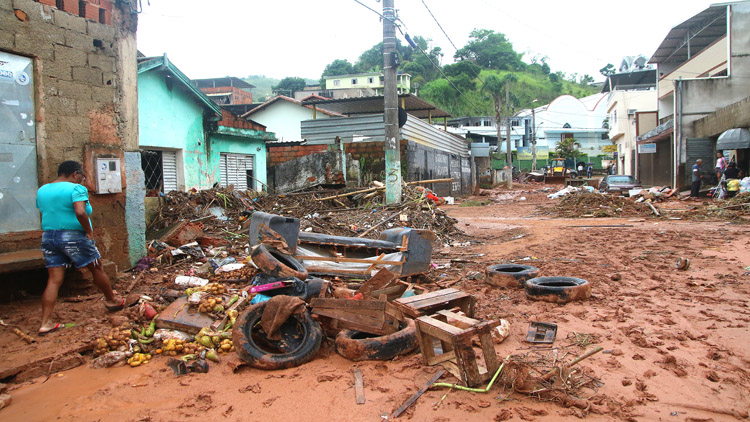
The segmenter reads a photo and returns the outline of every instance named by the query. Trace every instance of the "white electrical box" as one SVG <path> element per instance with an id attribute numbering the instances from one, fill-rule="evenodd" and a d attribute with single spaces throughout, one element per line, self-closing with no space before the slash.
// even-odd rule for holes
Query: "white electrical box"
<path id="1" fill-rule="evenodd" d="M 96 194 L 106 194 L 122 192 L 122 188 L 120 162 L 119 158 L 96 158 Z"/>

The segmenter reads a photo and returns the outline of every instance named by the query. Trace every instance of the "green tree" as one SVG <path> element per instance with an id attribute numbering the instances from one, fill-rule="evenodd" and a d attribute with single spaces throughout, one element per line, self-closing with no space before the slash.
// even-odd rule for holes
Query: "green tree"
<path id="1" fill-rule="evenodd" d="M 576 163 L 579 157 L 586 155 L 579 150 L 581 146 L 579 142 L 574 138 L 565 138 L 557 143 L 555 147 L 555 151 L 559 157 L 566 159 L 573 158 Z"/>
<path id="2" fill-rule="evenodd" d="M 612 75 L 617 72 L 616 71 L 614 65 L 610 63 L 609 63 L 598 71 L 604 76 L 608 76 Z"/>
<path id="3" fill-rule="evenodd" d="M 478 77 L 482 69 L 477 65 L 469 61 L 460 61 L 456 63 L 443 66 L 443 70 L 445 74 L 449 76 L 456 77 L 460 75 L 464 75 L 472 79 L 474 79 Z"/>
<path id="4" fill-rule="evenodd" d="M 347 60 L 343 59 L 337 59 L 332 62 L 326 66 L 321 76 L 320 82 L 321 88 L 325 89 L 325 77 L 329 76 L 333 76 L 351 74 L 357 73 L 357 68 L 351 63 Z"/>
<path id="5" fill-rule="evenodd" d="M 497 33 L 492 30 L 481 29 L 474 29 L 470 35 L 470 41 L 463 47 L 456 51 L 454 58 L 461 60 L 470 60 L 485 69 L 508 70 L 523 70 L 527 66 L 521 60 L 522 54 L 515 52 L 512 45 L 502 33 Z"/>
<path id="6" fill-rule="evenodd" d="M 294 92 L 302 90 L 306 85 L 305 79 L 298 77 L 284 77 L 277 85 L 273 86 L 273 91 L 278 94 L 293 97 Z"/>

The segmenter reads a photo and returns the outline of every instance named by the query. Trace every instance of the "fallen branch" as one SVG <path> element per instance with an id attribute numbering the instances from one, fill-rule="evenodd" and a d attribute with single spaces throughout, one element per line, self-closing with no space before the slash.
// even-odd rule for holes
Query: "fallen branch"
<path id="1" fill-rule="evenodd" d="M 720 414 L 732 416 L 738 419 L 745 419 L 749 416 L 747 411 L 738 411 L 733 409 L 727 410 L 714 408 L 706 406 L 697 405 L 682 403 L 664 403 L 672 406 L 679 406 L 690 409 Z"/>
<path id="2" fill-rule="evenodd" d="M 599 346 L 589 351 L 578 357 L 569 363 L 567 367 L 572 367 L 585 359 L 603 350 L 603 347 Z M 548 381 L 555 376 L 558 372 L 559 368 L 555 368 L 550 371 L 542 376 L 542 380 Z"/>
<path id="3" fill-rule="evenodd" d="M 403 212 L 403 210 L 398 211 L 379 223 L 373 226 L 369 229 L 358 236 L 359 237 L 363 237 L 365 236 L 380 226 L 391 220 Z"/>

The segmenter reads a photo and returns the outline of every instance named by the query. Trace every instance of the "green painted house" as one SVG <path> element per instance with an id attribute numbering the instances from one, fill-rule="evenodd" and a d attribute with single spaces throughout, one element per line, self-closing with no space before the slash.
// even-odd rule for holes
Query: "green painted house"
<path id="1" fill-rule="evenodd" d="M 275 140 L 273 133 L 267 132 L 265 127 L 257 123 L 242 119 L 216 104 L 202 92 L 165 55 L 157 57 L 139 57 L 138 66 L 139 145 L 142 151 L 142 167 L 145 173 L 147 190 L 151 196 L 175 190 L 203 189 L 212 187 L 216 183 L 225 186 L 232 184 L 237 189 L 262 189 L 266 182 L 266 157 L 265 140 Z"/>

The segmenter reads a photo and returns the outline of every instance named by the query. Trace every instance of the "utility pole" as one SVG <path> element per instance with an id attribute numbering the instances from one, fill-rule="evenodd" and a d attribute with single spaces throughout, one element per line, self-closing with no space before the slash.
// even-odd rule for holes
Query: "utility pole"
<path id="1" fill-rule="evenodd" d="M 535 110 L 532 103 L 532 129 L 531 133 L 532 151 L 532 171 L 535 171 L 537 167 L 537 147 L 535 125 Z"/>
<path id="2" fill-rule="evenodd" d="M 505 101 L 506 107 L 506 161 L 507 168 L 506 179 L 506 185 L 510 190 L 512 187 L 512 170 L 513 162 L 512 164 L 511 140 L 511 118 L 509 98 L 509 82 L 506 81 L 505 87 L 506 89 L 506 97 Z"/>
<path id="3" fill-rule="evenodd" d="M 397 73 L 395 27 L 395 13 L 394 0 L 383 0 L 383 36 L 384 74 L 384 109 L 385 137 L 384 148 L 385 152 L 386 204 L 401 203 L 402 187 L 398 117 L 398 103 L 396 77 Z"/>

